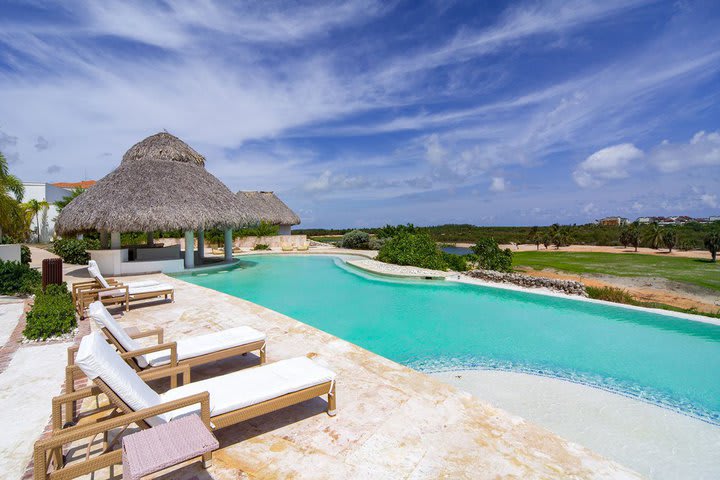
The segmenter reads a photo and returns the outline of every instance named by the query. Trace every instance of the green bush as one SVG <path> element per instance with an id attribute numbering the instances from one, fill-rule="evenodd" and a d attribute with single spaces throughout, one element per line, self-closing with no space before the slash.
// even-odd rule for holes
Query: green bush
<path id="1" fill-rule="evenodd" d="M 492 270 L 504 272 L 512 272 L 512 253 L 510 249 L 503 250 L 499 248 L 498 243 L 492 238 L 480 239 L 471 249 L 477 257 L 476 260 L 479 268 L 487 270 Z"/>
<path id="2" fill-rule="evenodd" d="M 4 262 L 0 260 L 0 294 L 5 295 L 28 295 L 33 293 L 41 284 L 41 274 L 36 270 L 31 268 L 26 264 L 8 261 Z"/>
<path id="3" fill-rule="evenodd" d="M 82 239 L 70 238 L 64 238 L 53 241 L 53 252 L 62 258 L 65 263 L 81 265 L 86 265 L 91 258 L 87 250 L 95 250 L 100 249 L 100 244 L 98 240 L 87 238 Z"/>
<path id="4" fill-rule="evenodd" d="M 238 237 L 255 236 L 259 237 L 268 236 L 277 236 L 279 233 L 279 225 L 273 225 L 262 220 L 259 224 L 240 229 L 233 232 L 233 237 Z"/>
<path id="5" fill-rule="evenodd" d="M 50 337 L 59 336 L 71 331 L 78 325 L 71 295 L 67 290 L 67 286 L 64 282 L 62 285 L 47 285 L 45 293 L 38 289 L 32 308 L 26 316 L 27 325 L 23 332 L 24 336 L 29 339 L 46 339 Z"/>
<path id="6" fill-rule="evenodd" d="M 256 244 L 253 249 L 254 250 L 268 250 L 270 249 L 269 245 L 265 244 Z"/>
<path id="7" fill-rule="evenodd" d="M 351 249 L 368 249 L 370 245 L 370 236 L 368 233 L 358 230 L 354 230 L 343 235 L 341 242 L 341 247 Z"/>
<path id="8" fill-rule="evenodd" d="M 457 272 L 461 272 L 469 270 L 468 259 L 465 255 L 458 255 L 445 252 L 442 252 L 442 256 L 449 269 Z"/>
<path id="9" fill-rule="evenodd" d="M 370 238 L 368 248 L 371 250 L 380 250 L 384 244 L 385 244 L 386 240 L 385 238 L 371 237 Z"/>
<path id="10" fill-rule="evenodd" d="M 384 262 L 400 265 L 407 265 L 430 269 L 441 270 L 447 269 L 448 265 L 443 257 L 443 253 L 429 235 L 422 233 L 417 234 L 401 233 L 387 240 L 380 250 L 377 259 Z"/>
<path id="11" fill-rule="evenodd" d="M 419 232 L 418 228 L 416 228 L 413 224 L 409 223 L 405 225 L 400 225 L 394 226 L 388 224 L 381 228 L 377 230 L 377 237 L 382 239 L 389 238 L 396 236 L 401 233 L 415 234 Z"/>
<path id="12" fill-rule="evenodd" d="M 27 265 L 29 265 L 31 261 L 31 252 L 28 246 L 26 245 L 21 245 L 21 263 Z"/>

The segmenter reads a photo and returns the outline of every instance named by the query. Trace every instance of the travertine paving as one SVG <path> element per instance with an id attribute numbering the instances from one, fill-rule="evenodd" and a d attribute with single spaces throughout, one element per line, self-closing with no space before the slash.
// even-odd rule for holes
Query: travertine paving
<path id="1" fill-rule="evenodd" d="M 249 478 L 414 478 L 638 478 L 635 473 L 584 448 L 483 402 L 444 383 L 390 361 L 288 317 L 240 299 L 161 275 L 145 276 L 176 284 L 176 304 L 159 303 L 135 308 L 119 317 L 124 325 L 145 328 L 158 326 L 166 328 L 166 341 L 184 336 L 219 330 L 243 324 L 264 330 L 269 337 L 268 362 L 305 354 L 337 372 L 338 415 L 332 418 L 325 415 L 325 400 L 317 399 L 216 432 L 221 448 L 207 474 L 195 464 L 165 478 L 203 478 L 226 479 Z M 258 360 L 250 355 L 193 370 L 193 379 L 199 379 L 254 365 Z M 107 472 L 99 472 L 94 479 L 108 478 Z"/>

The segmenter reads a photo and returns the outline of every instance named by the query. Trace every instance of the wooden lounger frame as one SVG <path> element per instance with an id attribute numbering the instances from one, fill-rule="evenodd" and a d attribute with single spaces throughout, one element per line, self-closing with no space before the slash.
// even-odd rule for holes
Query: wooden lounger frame
<path id="1" fill-rule="evenodd" d="M 83 319 L 87 306 L 94 301 L 100 301 L 105 305 L 124 305 L 127 312 L 130 307 L 130 302 L 149 299 L 164 296 L 165 299 L 174 302 L 174 288 L 141 293 L 130 294 L 129 287 L 113 279 L 105 279 L 110 286 L 106 288 L 97 279 L 86 282 L 77 282 L 72 285 L 72 297 L 78 313 Z M 108 296 L 100 296 L 104 292 L 123 292 L 116 295 Z"/>
<path id="2" fill-rule="evenodd" d="M 53 398 L 52 420 L 53 432 L 50 437 L 36 442 L 34 450 L 34 480 L 46 479 L 59 480 L 71 479 L 111 465 L 121 463 L 121 450 L 108 451 L 107 435 L 110 430 L 120 427 L 135 424 L 144 429 L 151 428 L 145 419 L 187 406 L 200 403 L 202 420 L 209 429 L 216 430 L 317 397 L 324 395 L 328 396 L 327 414 L 334 417 L 336 413 L 336 395 L 335 382 L 327 382 L 216 416 L 211 417 L 209 410 L 209 392 L 204 392 L 168 402 L 146 409 L 135 411 L 125 404 L 105 382 L 98 378 L 93 381 L 94 385 L 70 394 L 66 394 Z M 62 430 L 62 405 L 94 396 L 101 393 L 105 394 L 113 408 L 110 416 L 94 424 L 72 426 Z M 64 466 L 62 446 L 84 438 L 92 437 L 103 433 L 103 452 L 97 457 L 68 466 Z M 138 373 L 144 381 L 182 374 L 184 383 L 190 382 L 190 365 L 180 365 L 175 367 L 158 368 L 154 371 Z M 54 463 L 56 470 L 48 473 L 49 463 Z M 207 457 L 203 456 L 203 461 L 210 459 Z M 117 410 L 119 415 L 113 416 Z"/>

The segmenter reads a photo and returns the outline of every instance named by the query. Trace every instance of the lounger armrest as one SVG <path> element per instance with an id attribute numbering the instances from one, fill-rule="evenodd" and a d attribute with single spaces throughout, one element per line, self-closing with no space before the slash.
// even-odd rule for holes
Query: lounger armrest
<path id="1" fill-rule="evenodd" d="M 177 366 L 177 342 L 170 342 L 161 344 L 145 347 L 120 354 L 123 359 L 130 359 L 150 353 L 167 350 L 170 350 L 170 366 Z"/>
<path id="2" fill-rule="evenodd" d="M 105 288 L 96 288 L 85 290 L 80 293 L 85 294 L 96 294 L 104 292 L 111 291 L 125 290 L 126 294 L 129 294 L 129 286 L 118 284 L 113 286 Z"/>
<path id="3" fill-rule="evenodd" d="M 164 341 L 164 328 L 155 328 L 130 334 L 128 335 L 133 339 L 144 338 L 152 336 L 157 336 L 157 343 L 161 345 Z"/>
<path id="4" fill-rule="evenodd" d="M 200 404 L 200 415 L 203 422 L 210 430 L 209 392 L 202 392 L 181 398 L 152 407 L 102 420 L 92 424 L 73 426 L 52 434 L 49 438 L 38 440 L 35 444 L 35 450 L 47 451 L 81 439 L 144 420 L 151 417 L 166 413 L 196 404 Z M 58 396 L 58 406 L 69 399 Z M 84 392 L 78 390 L 73 396 Z M 52 403 L 55 405 L 55 398 Z"/>
<path id="5" fill-rule="evenodd" d="M 144 371 L 138 373 L 141 379 L 148 381 L 164 378 L 171 377 L 174 375 L 182 374 L 183 386 L 191 382 L 191 367 L 187 364 L 181 364 L 183 365 L 157 367 Z"/>

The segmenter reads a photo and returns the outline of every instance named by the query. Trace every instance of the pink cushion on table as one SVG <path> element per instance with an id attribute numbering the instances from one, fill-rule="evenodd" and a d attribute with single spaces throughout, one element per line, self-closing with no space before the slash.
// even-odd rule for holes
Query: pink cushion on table
<path id="1" fill-rule="evenodd" d="M 219 445 L 217 440 L 197 415 L 190 415 L 169 423 L 146 430 L 141 431 L 124 437 L 122 443 L 123 479 L 136 479 L 178 464 L 217 449 Z"/>

